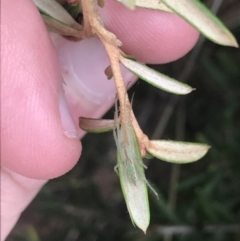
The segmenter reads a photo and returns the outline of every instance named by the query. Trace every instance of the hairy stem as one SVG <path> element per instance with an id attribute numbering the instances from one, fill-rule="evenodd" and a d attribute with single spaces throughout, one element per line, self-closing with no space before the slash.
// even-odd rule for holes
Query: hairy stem
<path id="1" fill-rule="evenodd" d="M 129 117 L 126 113 L 126 109 L 131 110 L 131 105 L 128 97 L 126 94 L 126 89 L 121 72 L 119 59 L 120 61 L 122 51 L 119 48 L 122 44 L 120 40 L 118 40 L 116 36 L 112 33 L 105 29 L 101 20 L 98 13 L 98 0 L 81 0 L 81 3 L 84 16 L 84 29 L 86 36 L 90 37 L 95 34 L 99 37 L 103 44 L 107 52 L 109 58 L 114 79 L 119 100 L 120 106 L 120 112 L 121 122 L 122 126 L 128 125 Z M 139 141 L 142 154 L 143 156 L 145 153 L 145 148 L 148 144 L 149 140 L 147 136 L 143 133 L 135 117 L 133 112 L 131 111 L 132 123 Z"/>

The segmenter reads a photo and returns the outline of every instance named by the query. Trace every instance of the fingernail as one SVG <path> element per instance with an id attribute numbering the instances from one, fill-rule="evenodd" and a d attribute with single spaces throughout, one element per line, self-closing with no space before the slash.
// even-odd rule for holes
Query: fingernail
<path id="1" fill-rule="evenodd" d="M 69 109 L 68 104 L 65 97 L 64 93 L 61 93 L 59 97 L 59 110 L 61 118 L 63 130 L 63 133 L 69 138 L 78 138 L 77 130 L 73 119 Z"/>

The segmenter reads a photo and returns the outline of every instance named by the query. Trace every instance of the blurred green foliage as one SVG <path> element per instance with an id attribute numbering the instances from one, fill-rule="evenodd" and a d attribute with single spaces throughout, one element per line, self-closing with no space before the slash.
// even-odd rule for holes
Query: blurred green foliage
<path id="1" fill-rule="evenodd" d="M 154 159 L 145 161 L 149 168 L 146 172 L 147 177 L 159 193 L 159 201 L 150 192 L 151 223 L 146 236 L 138 229 L 133 226 L 130 220 L 121 191 L 118 176 L 112 171 L 116 163 L 116 149 L 111 132 L 103 134 L 88 134 L 82 141 L 84 149 L 80 161 L 75 168 L 63 177 L 50 181 L 42 190 L 30 206 L 25 211 L 7 241 L 91 241 L 124 240 L 153 241 L 157 240 L 190 241 L 235 241 L 240 240 L 240 74 L 240 53 L 239 49 L 218 46 L 206 40 L 197 51 L 200 52 L 195 59 L 191 59 L 191 53 L 180 60 L 173 63 L 154 67 L 163 73 L 187 82 L 198 90 L 188 96 L 174 99 L 171 95 L 158 90 L 140 81 L 130 90 L 130 95 L 135 92 L 133 107 L 140 124 L 145 132 L 149 135 L 158 135 L 157 131 L 167 108 L 173 109 L 163 133 L 159 133 L 164 139 L 175 139 L 179 138 L 188 141 L 209 143 L 212 147 L 206 157 L 195 163 L 184 165 L 179 170 L 179 181 L 175 190 L 176 198 L 176 205 L 174 209 L 169 208 L 167 202 L 173 165 Z M 240 43 L 240 23 L 228 18 L 232 15 L 228 13 L 235 9 L 239 1 L 226 1 L 220 10 L 220 15 L 225 21 L 230 23 L 229 27 Z M 194 61 L 185 79 L 178 78 L 189 65 L 189 61 Z M 113 118 L 113 110 L 109 110 L 105 117 Z M 174 233 L 171 239 L 165 235 L 167 231 Z M 176 135 L 176 129 L 180 131 L 180 135 Z M 184 121 L 179 120 L 184 115 Z"/>

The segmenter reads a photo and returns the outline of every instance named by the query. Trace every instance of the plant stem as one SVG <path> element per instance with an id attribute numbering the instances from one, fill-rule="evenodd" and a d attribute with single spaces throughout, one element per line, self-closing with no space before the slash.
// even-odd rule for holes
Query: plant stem
<path id="1" fill-rule="evenodd" d="M 112 33 L 105 29 L 99 16 L 98 11 L 98 0 L 83 0 L 81 1 L 84 18 L 84 29 L 86 36 L 90 37 L 95 34 L 99 37 L 103 44 L 107 52 L 109 58 L 114 79 L 119 100 L 120 106 L 120 112 L 121 122 L 122 126 L 128 125 L 129 117 L 125 112 L 129 112 L 126 110 L 131 110 L 131 104 L 127 95 L 126 94 L 126 89 L 121 72 L 119 60 L 121 57 L 121 52 L 122 52 L 119 48 L 122 44 L 120 40 L 118 40 L 116 36 Z M 145 155 L 145 148 L 148 144 L 149 140 L 147 136 L 143 133 L 135 117 L 133 112 L 131 111 L 132 119 L 132 124 L 133 126 L 140 144 L 140 147 L 142 155 Z"/>

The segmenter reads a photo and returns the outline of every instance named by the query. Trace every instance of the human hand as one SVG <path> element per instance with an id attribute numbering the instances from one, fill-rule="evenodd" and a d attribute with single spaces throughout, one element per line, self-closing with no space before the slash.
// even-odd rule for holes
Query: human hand
<path id="1" fill-rule="evenodd" d="M 78 139 L 79 133 L 76 128 L 77 117 L 83 115 L 87 112 L 90 116 L 99 117 L 105 112 L 114 99 L 108 101 L 102 98 L 97 101 L 102 105 L 91 104 L 91 99 L 95 98 L 97 90 L 94 85 L 99 79 L 99 71 L 104 72 L 104 63 L 101 70 L 93 67 L 99 65 L 99 58 L 93 58 L 96 62 L 86 63 L 85 55 L 95 56 L 103 51 L 100 44 L 96 48 L 96 43 L 90 40 L 87 48 L 82 48 L 78 59 L 73 61 L 82 72 L 87 75 L 89 79 L 81 79 L 82 83 L 92 83 L 92 92 L 88 93 L 88 101 L 81 101 L 80 105 L 76 105 L 69 94 L 66 101 L 62 87 L 61 70 L 59 66 L 58 58 L 39 14 L 32 1 L 28 0 L 21 0 L 14 2 L 14 7 L 11 1 L 2 0 L 2 29 L 1 48 L 2 61 L 1 84 L 2 89 L 1 98 L 1 185 L 1 240 L 4 240 L 18 219 L 21 213 L 48 179 L 59 177 L 70 170 L 78 161 L 81 151 L 81 145 Z M 105 8 L 101 10 L 101 16 L 106 27 L 115 33 L 124 45 L 124 51 L 134 56 L 142 62 L 155 63 L 166 63 L 179 58 L 189 51 L 197 41 L 198 33 L 176 15 L 141 9 L 132 12 L 112 0 L 105 0 Z M 73 48 L 67 43 L 59 49 L 59 54 L 64 58 L 63 49 L 69 49 L 69 56 L 74 55 L 76 48 L 85 43 L 80 43 Z M 107 94 L 115 95 L 114 89 L 108 89 L 109 83 L 102 74 L 102 91 L 108 90 Z M 126 72 L 127 81 L 135 77 Z M 100 62 L 107 63 L 107 58 L 103 56 Z M 95 46 L 93 51 L 91 45 Z"/>

